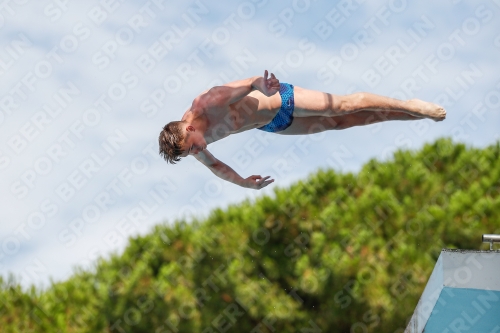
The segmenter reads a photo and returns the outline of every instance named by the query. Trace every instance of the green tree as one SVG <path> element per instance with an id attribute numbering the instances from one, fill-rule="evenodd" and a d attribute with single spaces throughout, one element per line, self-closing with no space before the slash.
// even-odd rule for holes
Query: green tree
<path id="1" fill-rule="evenodd" d="M 148 235 L 131 237 L 125 252 L 97 261 L 93 270 L 78 270 L 65 282 L 54 282 L 45 290 L 23 290 L 12 277 L 0 280 L 0 326 L 3 332 L 151 332 L 348 332 L 352 331 L 393 332 L 406 326 L 442 248 L 478 248 L 481 233 L 500 233 L 500 143 L 479 150 L 441 139 L 416 151 L 397 151 L 390 161 L 369 161 L 358 174 L 321 170 L 288 188 L 277 188 L 273 195 L 215 210 L 205 220 L 165 222 L 156 226 Z"/>

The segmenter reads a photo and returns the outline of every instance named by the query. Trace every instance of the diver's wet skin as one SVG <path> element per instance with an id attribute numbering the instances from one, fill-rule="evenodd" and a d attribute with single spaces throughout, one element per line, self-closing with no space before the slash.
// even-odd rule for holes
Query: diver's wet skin
<path id="1" fill-rule="evenodd" d="M 369 93 L 356 93 L 342 96 L 303 88 L 286 83 L 280 83 L 273 73 L 269 78 L 266 70 L 263 77 L 254 77 L 214 87 L 196 97 L 191 106 L 184 114 L 180 121 L 173 121 L 165 125 L 159 137 L 160 154 L 170 163 L 175 163 L 182 157 L 192 155 L 219 177 L 244 187 L 260 189 L 275 181 L 268 176 L 254 175 L 244 179 L 231 168 L 216 158 L 206 149 L 207 145 L 230 135 L 253 129 L 257 129 L 283 135 L 299 135 L 316 133 L 329 130 L 339 130 L 357 126 L 362 126 L 384 121 L 399 120 L 420 120 L 426 118 L 441 121 L 445 119 L 447 113 L 441 106 L 417 99 L 402 101 Z"/>

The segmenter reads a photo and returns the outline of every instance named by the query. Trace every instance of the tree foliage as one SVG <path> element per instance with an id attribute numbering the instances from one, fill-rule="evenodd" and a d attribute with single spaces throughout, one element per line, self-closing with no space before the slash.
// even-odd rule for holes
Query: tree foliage
<path id="1" fill-rule="evenodd" d="M 66 282 L 53 282 L 47 290 L 23 289 L 12 279 L 0 279 L 0 326 L 3 332 L 159 332 L 402 332 L 413 311 L 442 248 L 479 249 L 481 233 L 500 233 L 500 143 L 481 149 L 471 148 L 442 139 L 417 151 L 397 151 L 389 162 L 369 161 L 358 174 L 343 174 L 330 170 L 321 170 L 288 188 L 277 188 L 273 197 L 266 196 L 214 211 L 203 221 L 164 223 L 156 226 L 148 235 L 132 237 L 124 252 L 97 262 L 91 272 L 79 269 Z"/>

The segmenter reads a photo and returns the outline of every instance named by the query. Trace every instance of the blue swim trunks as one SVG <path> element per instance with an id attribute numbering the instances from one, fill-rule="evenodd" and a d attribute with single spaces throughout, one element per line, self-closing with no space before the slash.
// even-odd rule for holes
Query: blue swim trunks
<path id="1" fill-rule="evenodd" d="M 293 120 L 294 102 L 294 96 L 293 85 L 286 83 L 280 83 L 280 88 L 279 92 L 282 101 L 280 110 L 278 112 L 271 122 L 257 129 L 261 130 L 274 133 L 275 132 L 283 131 L 290 126 Z"/>

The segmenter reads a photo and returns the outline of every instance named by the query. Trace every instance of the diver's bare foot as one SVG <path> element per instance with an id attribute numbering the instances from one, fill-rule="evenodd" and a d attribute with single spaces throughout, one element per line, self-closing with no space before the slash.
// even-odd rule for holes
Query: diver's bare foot
<path id="1" fill-rule="evenodd" d="M 406 102 L 410 107 L 412 111 L 416 112 L 424 117 L 432 119 L 435 121 L 441 121 L 445 119 L 446 115 L 446 110 L 442 107 L 438 105 L 433 103 L 427 102 L 417 99 L 411 99 Z"/>

